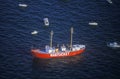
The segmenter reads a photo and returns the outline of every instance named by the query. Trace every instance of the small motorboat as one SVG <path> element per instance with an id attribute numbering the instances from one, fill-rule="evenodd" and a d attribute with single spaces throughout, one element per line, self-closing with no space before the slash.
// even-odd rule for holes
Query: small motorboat
<path id="1" fill-rule="evenodd" d="M 90 25 L 94 25 L 95 26 L 99 24 L 96 22 L 90 22 L 88 24 Z"/>
<path id="2" fill-rule="evenodd" d="M 111 5 L 113 3 L 112 0 L 107 0 Z"/>
<path id="3" fill-rule="evenodd" d="M 33 35 L 34 35 L 38 33 L 38 31 L 34 30 L 34 31 L 30 33 Z"/>
<path id="4" fill-rule="evenodd" d="M 45 26 L 49 26 L 49 22 L 48 18 L 44 18 L 44 20 L 43 18 Z"/>
<path id="5" fill-rule="evenodd" d="M 58 47 L 59 46 L 56 47 L 52 46 L 52 42 L 53 32 L 52 30 L 50 34 L 51 35 L 50 40 L 50 45 L 46 45 L 44 49 L 39 49 L 37 48 L 31 49 L 32 55 L 37 58 L 53 58 L 64 57 L 68 57 L 77 55 L 83 53 L 85 49 L 85 45 L 77 44 L 72 45 L 72 40 L 73 28 L 71 28 L 71 40 L 70 45 L 71 46 L 67 47 L 63 44 L 62 46 Z"/>
<path id="6" fill-rule="evenodd" d="M 116 42 L 111 43 L 107 44 L 108 47 L 115 48 L 120 48 L 120 45 Z"/>
<path id="7" fill-rule="evenodd" d="M 20 7 L 27 7 L 29 5 L 25 4 L 19 4 Z"/>

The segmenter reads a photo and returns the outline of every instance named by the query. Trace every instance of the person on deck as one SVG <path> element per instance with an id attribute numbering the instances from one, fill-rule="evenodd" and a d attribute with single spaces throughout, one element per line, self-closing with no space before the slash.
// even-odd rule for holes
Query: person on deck
<path id="1" fill-rule="evenodd" d="M 66 50 L 66 48 L 64 44 L 63 45 L 62 47 L 61 45 L 61 49 L 64 53 Z"/>
<path id="2" fill-rule="evenodd" d="M 55 50 L 56 53 L 58 53 L 59 49 L 59 44 L 57 44 L 57 46 Z"/>

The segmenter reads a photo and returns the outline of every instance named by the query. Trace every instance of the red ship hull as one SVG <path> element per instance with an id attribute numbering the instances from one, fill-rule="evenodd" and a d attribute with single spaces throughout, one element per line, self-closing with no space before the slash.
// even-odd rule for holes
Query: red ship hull
<path id="1" fill-rule="evenodd" d="M 51 53 L 47 53 L 43 52 L 38 49 L 32 49 L 31 51 L 34 57 L 39 58 L 54 58 L 65 57 L 69 56 L 67 57 L 72 56 L 73 56 L 83 53 L 85 49 L 82 49 L 74 51 L 69 51 L 61 52 Z"/>

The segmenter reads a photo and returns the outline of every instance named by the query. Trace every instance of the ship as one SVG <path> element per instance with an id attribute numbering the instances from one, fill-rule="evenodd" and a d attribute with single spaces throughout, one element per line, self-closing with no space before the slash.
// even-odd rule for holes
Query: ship
<path id="1" fill-rule="evenodd" d="M 31 49 L 32 55 L 37 58 L 53 58 L 68 57 L 78 55 L 84 52 L 85 50 L 85 48 L 86 46 L 82 44 L 72 44 L 73 36 L 73 26 L 71 29 L 71 35 L 70 40 L 71 38 L 70 43 L 70 45 L 68 47 L 63 44 L 62 46 L 58 46 L 54 47 L 52 44 L 53 40 L 52 41 L 53 35 L 53 31 L 50 32 L 50 45 L 46 45 L 44 49 L 40 49 L 34 48 Z"/>

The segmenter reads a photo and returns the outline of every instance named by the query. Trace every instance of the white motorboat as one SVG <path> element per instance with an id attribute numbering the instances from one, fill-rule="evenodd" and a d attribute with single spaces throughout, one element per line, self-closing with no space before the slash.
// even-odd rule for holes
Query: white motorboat
<path id="1" fill-rule="evenodd" d="M 19 4 L 20 7 L 27 7 L 29 5 L 25 4 Z"/>
<path id="2" fill-rule="evenodd" d="M 120 45 L 116 42 L 111 43 L 107 44 L 108 47 L 115 48 L 120 48 Z"/>
<path id="3" fill-rule="evenodd" d="M 43 18 L 45 26 L 49 26 L 49 22 L 48 18 L 44 18 L 44 20 Z"/>
<path id="4" fill-rule="evenodd" d="M 111 5 L 113 3 L 112 0 L 107 0 Z"/>
<path id="5" fill-rule="evenodd" d="M 99 24 L 96 22 L 90 22 L 87 24 L 91 25 L 95 25 L 95 26 Z"/>
<path id="6" fill-rule="evenodd" d="M 38 33 L 38 31 L 34 30 L 34 31 L 30 33 L 33 35 L 34 35 Z"/>

